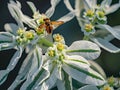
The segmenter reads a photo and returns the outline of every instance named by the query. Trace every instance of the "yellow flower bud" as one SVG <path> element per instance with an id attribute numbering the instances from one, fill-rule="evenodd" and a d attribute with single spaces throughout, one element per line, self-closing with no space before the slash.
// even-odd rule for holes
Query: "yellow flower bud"
<path id="1" fill-rule="evenodd" d="M 57 48 L 60 52 L 61 51 L 64 49 L 64 44 L 60 43 L 57 44 Z"/>
<path id="2" fill-rule="evenodd" d="M 105 13 L 102 11 L 98 11 L 97 13 L 100 18 L 101 18 L 105 17 Z"/>
<path id="3" fill-rule="evenodd" d="M 17 34 L 20 35 L 24 34 L 25 30 L 20 28 L 17 30 Z"/>
<path id="4" fill-rule="evenodd" d="M 114 85 L 115 81 L 115 79 L 112 75 L 109 79 L 108 77 L 108 81 L 107 79 L 109 85 Z"/>
<path id="5" fill-rule="evenodd" d="M 112 90 L 112 89 L 109 85 L 105 85 L 102 89 L 103 90 Z"/>
<path id="6" fill-rule="evenodd" d="M 94 15 L 94 11 L 93 10 L 90 10 L 86 11 L 86 16 L 91 17 L 95 16 Z"/>
<path id="7" fill-rule="evenodd" d="M 39 26 L 36 30 L 37 34 L 39 35 L 44 33 L 44 28 L 39 28 Z"/>
<path id="8" fill-rule="evenodd" d="M 26 31 L 25 33 L 25 37 L 30 40 L 32 40 L 34 37 L 34 33 L 31 31 Z"/>
<path id="9" fill-rule="evenodd" d="M 61 35 L 57 34 L 56 33 L 53 37 L 55 42 L 59 42 L 63 40 L 63 37 Z"/>
<path id="10" fill-rule="evenodd" d="M 85 24 L 85 28 L 86 32 L 91 32 L 93 29 L 93 25 L 91 24 Z"/>
<path id="11" fill-rule="evenodd" d="M 54 57 L 55 55 L 55 51 L 53 50 L 49 50 L 48 54 L 50 57 Z"/>

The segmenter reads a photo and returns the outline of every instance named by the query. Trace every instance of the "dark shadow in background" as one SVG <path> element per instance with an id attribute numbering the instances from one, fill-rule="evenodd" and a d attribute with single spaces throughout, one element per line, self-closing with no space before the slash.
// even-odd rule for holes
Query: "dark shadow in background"
<path id="1" fill-rule="evenodd" d="M 103 50 L 103 51 L 99 59 L 97 59 L 97 63 L 99 63 L 105 71 L 108 76 L 112 75 L 117 76 L 118 76 L 118 72 L 120 72 L 120 53 L 116 54 L 112 54 L 107 52 Z M 74 19 L 69 22 L 68 22 L 57 28 L 54 32 L 54 33 L 58 33 L 62 34 L 65 38 L 66 44 L 69 45 L 74 41 L 82 39 L 83 35 L 83 34 L 80 30 L 80 28 L 77 22 L 76 18 L 74 18 Z M 26 3 L 26 1 L 32 1 L 38 9 L 39 9 L 40 13 L 44 13 L 50 6 L 50 0 L 17 0 L 21 2 L 22 6 L 22 10 L 24 13 L 25 14 L 29 16 L 32 16 L 31 10 L 30 9 Z M 7 3 L 8 5 L 9 0 L 0 0 L 0 31 L 4 31 L 4 24 L 7 23 L 16 23 L 14 19 L 11 16 L 7 8 Z M 7 90 L 7 88 L 11 85 L 15 78 L 18 73 L 18 72 L 23 61 L 26 56 L 26 54 L 24 53 L 22 58 L 19 61 L 15 68 L 9 75 L 6 82 L 1 86 L 0 85 L 0 90 Z M 9 63 L 11 58 L 15 52 L 16 51 L 12 49 L 12 50 L 1 51 L 0 54 L 0 70 L 6 69 Z M 52 20 L 56 20 L 60 18 L 62 16 L 68 13 L 69 12 L 64 5 L 63 2 L 60 2 L 60 3 L 56 8 L 55 14 L 51 17 Z M 120 8 L 117 12 L 112 14 L 108 15 L 108 24 L 112 26 L 116 25 L 120 25 Z M 115 39 L 112 42 L 118 46 L 120 47 L 120 41 L 119 41 Z M 114 3 L 119 0 L 113 0 L 114 2 L 112 3 Z M 71 0 L 72 3 L 75 0 Z M 64 0 L 60 0 L 62 1 Z M 16 90 L 18 90 L 17 88 Z M 73 4 L 74 6 L 74 3 Z"/>

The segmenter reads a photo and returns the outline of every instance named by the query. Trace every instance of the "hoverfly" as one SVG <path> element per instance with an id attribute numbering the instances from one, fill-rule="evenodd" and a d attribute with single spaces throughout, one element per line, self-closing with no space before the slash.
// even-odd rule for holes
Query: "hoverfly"
<path id="1" fill-rule="evenodd" d="M 61 21 L 50 21 L 50 19 L 48 18 L 43 19 L 43 21 L 45 22 L 38 27 L 40 29 L 46 28 L 45 29 L 49 35 L 50 34 L 51 34 L 53 30 L 53 28 L 59 26 L 65 22 Z"/>

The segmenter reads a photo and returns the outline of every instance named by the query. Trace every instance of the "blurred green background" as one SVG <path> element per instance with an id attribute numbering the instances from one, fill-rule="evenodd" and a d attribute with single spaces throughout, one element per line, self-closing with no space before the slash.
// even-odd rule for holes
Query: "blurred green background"
<path id="1" fill-rule="evenodd" d="M 102 52 L 100 56 L 96 61 L 104 70 L 107 75 L 108 76 L 112 76 L 110 75 L 116 76 L 120 76 L 119 74 L 120 70 L 120 53 L 115 54 L 111 53 L 108 52 L 102 49 Z M 83 35 L 83 33 L 81 31 L 77 21 L 75 17 L 74 19 L 69 22 L 66 23 L 57 28 L 54 32 L 54 33 L 58 33 L 62 34 L 65 38 L 66 44 L 69 45 L 74 41 L 82 39 Z M 20 1 L 22 5 L 22 9 L 25 15 L 32 16 L 31 10 L 30 9 L 26 3 L 26 1 L 32 1 L 36 6 L 40 12 L 41 13 L 45 13 L 45 12 L 50 6 L 50 0 L 17 0 Z M 16 23 L 14 19 L 11 16 L 7 8 L 7 3 L 8 5 L 9 0 L 0 0 L 0 31 L 4 31 L 4 24 L 7 23 Z M 0 90 L 6 90 L 14 80 L 18 72 L 23 61 L 25 57 L 24 54 L 23 56 L 19 61 L 15 69 L 10 73 L 6 82 L 1 86 L 0 85 Z M 11 58 L 15 51 L 16 50 L 7 50 L 5 51 L 1 51 L 0 54 L 0 70 L 5 69 L 9 63 Z M 54 14 L 51 18 L 51 20 L 56 20 L 58 19 L 69 12 L 63 3 L 63 0 L 61 0 L 61 1 L 58 6 L 57 6 Z M 112 26 L 120 25 L 120 9 L 113 13 L 107 16 L 108 18 L 108 23 L 111 27 Z M 120 48 L 120 41 L 116 39 L 110 41 Z M 74 0 L 70 0 L 72 5 L 74 6 Z M 113 4 L 119 1 L 120 0 L 113 0 Z M 98 0 L 98 4 L 99 3 L 103 0 Z"/>

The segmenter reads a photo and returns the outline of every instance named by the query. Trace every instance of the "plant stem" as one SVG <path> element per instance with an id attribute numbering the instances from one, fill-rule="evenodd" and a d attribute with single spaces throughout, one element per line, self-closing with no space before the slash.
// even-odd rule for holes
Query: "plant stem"
<path id="1" fill-rule="evenodd" d="M 49 47 L 53 46 L 53 43 L 44 38 L 41 38 L 38 42 L 38 44 Z"/>

